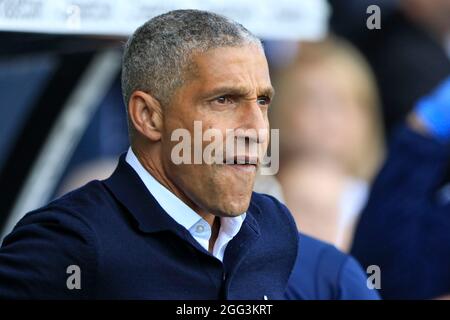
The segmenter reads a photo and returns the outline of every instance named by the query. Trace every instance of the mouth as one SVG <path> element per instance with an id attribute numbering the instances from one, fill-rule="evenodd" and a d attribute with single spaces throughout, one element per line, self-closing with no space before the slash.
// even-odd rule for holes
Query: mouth
<path id="1" fill-rule="evenodd" d="M 256 172 L 258 165 L 258 158 L 256 157 L 244 156 L 236 156 L 234 157 L 226 158 L 222 164 L 228 167 L 241 172 L 246 173 L 252 173 Z"/>

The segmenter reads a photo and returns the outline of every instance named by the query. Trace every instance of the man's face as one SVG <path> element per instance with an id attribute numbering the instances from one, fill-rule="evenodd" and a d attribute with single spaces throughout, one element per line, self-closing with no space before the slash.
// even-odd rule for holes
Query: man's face
<path id="1" fill-rule="evenodd" d="M 240 47 L 228 47 L 215 49 L 193 56 L 195 71 L 182 87 L 178 89 L 170 105 L 165 107 L 163 116 L 162 149 L 162 156 L 164 168 L 168 177 L 193 203 L 206 212 L 219 216 L 236 216 L 246 211 L 249 205 L 257 167 L 252 164 L 228 164 L 222 163 L 206 164 L 203 159 L 201 164 L 174 164 L 171 157 L 173 147 L 180 141 L 171 141 L 171 136 L 175 129 L 183 128 L 190 131 L 192 155 L 194 151 L 194 121 L 201 121 L 202 132 L 208 129 L 215 129 L 221 131 L 224 145 L 228 131 L 245 130 L 251 129 L 257 132 L 261 129 L 269 130 L 267 113 L 272 93 L 272 88 L 266 59 L 261 49 L 253 44 Z M 257 144 L 261 151 L 266 152 L 268 141 L 268 134 L 262 139 L 257 140 L 247 137 L 247 144 Z M 245 148 L 244 154 L 237 152 L 236 156 L 249 156 L 249 149 Z M 203 149 L 211 142 L 203 141 L 199 148 Z M 230 161 L 225 151 L 223 162 Z"/>

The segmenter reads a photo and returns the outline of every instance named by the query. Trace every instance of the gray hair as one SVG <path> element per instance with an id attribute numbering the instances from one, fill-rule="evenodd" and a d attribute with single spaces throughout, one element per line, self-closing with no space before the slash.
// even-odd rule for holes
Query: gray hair
<path id="1" fill-rule="evenodd" d="M 186 71 L 192 68 L 191 58 L 193 53 L 204 52 L 211 49 L 230 46 L 235 47 L 250 44 L 255 44 L 262 47 L 260 40 L 240 24 L 225 17 L 211 12 L 196 10 L 175 10 L 155 17 L 148 21 L 136 30 L 126 43 L 123 56 L 122 67 L 122 91 L 125 103 L 127 107 L 131 94 L 138 89 L 150 93 L 164 105 L 169 104 L 176 89 L 181 86 L 186 79 Z"/>

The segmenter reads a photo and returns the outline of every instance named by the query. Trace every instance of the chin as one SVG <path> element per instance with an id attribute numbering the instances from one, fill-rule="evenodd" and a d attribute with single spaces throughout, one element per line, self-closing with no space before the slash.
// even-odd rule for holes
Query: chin
<path id="1" fill-rule="evenodd" d="M 224 217 L 235 217 L 240 215 L 247 211 L 249 206 L 251 197 L 251 192 L 249 195 L 244 198 L 242 196 L 238 196 L 233 200 L 223 203 L 217 209 L 215 213 L 216 215 Z"/>

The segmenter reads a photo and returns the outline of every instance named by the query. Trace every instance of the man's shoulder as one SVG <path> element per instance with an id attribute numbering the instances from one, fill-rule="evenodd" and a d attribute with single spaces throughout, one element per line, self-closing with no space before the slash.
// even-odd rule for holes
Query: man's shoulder
<path id="1" fill-rule="evenodd" d="M 110 196 L 107 190 L 104 185 L 103 181 L 96 180 L 92 180 L 86 184 L 55 199 L 49 202 L 48 206 L 52 206 L 64 204 L 70 206 L 87 206 L 97 205 L 104 202 Z"/>
<path id="2" fill-rule="evenodd" d="M 98 212 L 107 211 L 101 209 L 107 201 L 102 189 L 101 182 L 94 181 L 49 203 L 45 206 L 28 213 L 18 222 L 12 231 L 4 238 L 0 252 L 0 280 L 9 279 L 0 286 L 0 298 L 6 297 L 11 298 L 75 298 L 79 299 L 89 294 L 94 286 L 94 276 L 97 272 L 98 242 L 96 227 Z M 86 275 L 83 279 L 84 290 L 65 290 L 66 279 L 67 275 L 65 271 L 70 266 L 76 266 Z"/>
<path id="3" fill-rule="evenodd" d="M 44 206 L 28 213 L 19 221 L 18 225 L 32 223 L 36 223 L 50 219 L 56 221 L 69 223 L 77 221 L 85 225 L 91 225 L 91 221 L 95 220 L 98 216 L 111 211 L 111 206 L 113 205 L 112 198 L 104 186 L 102 181 L 94 180 L 79 188 L 65 194 L 53 200 Z"/>

